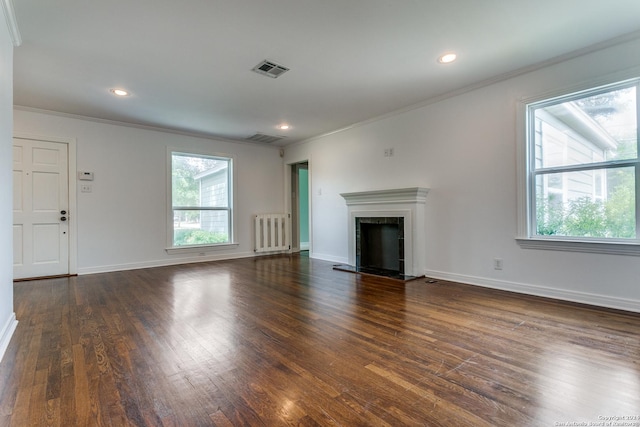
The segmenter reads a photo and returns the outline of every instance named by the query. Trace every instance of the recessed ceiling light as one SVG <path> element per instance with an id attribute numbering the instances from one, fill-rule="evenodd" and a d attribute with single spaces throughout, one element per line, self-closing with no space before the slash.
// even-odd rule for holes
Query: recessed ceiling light
<path id="1" fill-rule="evenodd" d="M 457 55 L 454 53 L 447 53 L 442 55 L 438 58 L 438 62 L 443 64 L 450 63 L 456 60 L 457 59 Z"/>
<path id="2" fill-rule="evenodd" d="M 290 129 L 290 125 L 286 124 L 283 124 L 278 126 L 278 129 L 282 130 L 286 130 Z"/>
<path id="3" fill-rule="evenodd" d="M 129 92 L 125 90 L 121 89 L 113 89 L 109 90 L 115 95 L 122 97 L 130 95 L 129 94 Z"/>

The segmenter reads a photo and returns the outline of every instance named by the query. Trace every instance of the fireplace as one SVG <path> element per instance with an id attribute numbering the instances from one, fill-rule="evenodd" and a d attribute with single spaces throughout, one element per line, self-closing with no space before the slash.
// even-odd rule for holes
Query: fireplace
<path id="1" fill-rule="evenodd" d="M 424 206 L 429 189 L 420 187 L 405 188 L 340 194 L 346 201 L 348 212 L 348 243 L 349 265 L 340 269 L 407 279 L 424 276 L 426 247 Z"/>
<path id="2" fill-rule="evenodd" d="M 404 218 L 400 217 L 356 217 L 355 231 L 356 235 L 356 267 L 358 271 L 384 275 L 405 275 L 404 254 Z"/>

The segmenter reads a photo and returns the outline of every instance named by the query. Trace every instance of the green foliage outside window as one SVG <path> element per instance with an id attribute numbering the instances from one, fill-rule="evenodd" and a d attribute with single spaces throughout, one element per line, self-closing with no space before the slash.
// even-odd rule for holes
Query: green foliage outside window
<path id="1" fill-rule="evenodd" d="M 227 234 L 223 233 L 208 232 L 208 231 L 197 229 L 176 229 L 174 232 L 174 245 L 179 246 L 184 246 L 204 244 L 226 243 L 229 239 Z"/>
<path id="2" fill-rule="evenodd" d="M 538 235 L 550 235 L 580 237 L 611 238 L 625 238 L 632 239 L 636 237 L 635 198 L 634 175 L 623 171 L 614 171 L 612 181 L 617 182 L 607 201 L 594 200 L 589 197 L 583 197 L 572 200 L 564 204 L 555 203 L 553 194 L 546 200 L 539 198 L 537 202 L 536 215 Z"/>

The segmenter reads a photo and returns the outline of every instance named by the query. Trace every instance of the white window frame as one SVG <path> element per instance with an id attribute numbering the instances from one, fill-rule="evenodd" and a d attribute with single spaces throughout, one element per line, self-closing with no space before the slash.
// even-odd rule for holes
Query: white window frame
<path id="1" fill-rule="evenodd" d="M 166 167 L 167 173 L 167 213 L 166 218 L 167 222 L 166 235 L 166 240 L 167 244 L 166 251 L 169 254 L 180 254 L 197 253 L 201 255 L 211 251 L 228 249 L 231 247 L 236 247 L 240 244 L 235 241 L 235 213 L 234 204 L 235 172 L 236 162 L 234 156 L 217 152 L 211 152 L 204 150 L 199 150 L 171 147 L 167 147 L 167 163 Z M 208 208 L 204 209 L 201 207 L 182 207 L 183 209 L 194 210 L 225 210 L 229 212 L 229 241 L 224 243 L 207 244 L 197 245 L 174 246 L 174 211 L 172 189 L 172 155 L 179 154 L 188 156 L 217 158 L 224 159 L 229 161 L 228 174 L 228 208 Z"/>
<path id="2" fill-rule="evenodd" d="M 521 100 L 518 103 L 516 124 L 518 132 L 517 145 L 517 168 L 518 188 L 517 199 L 518 233 L 516 240 L 521 247 L 527 249 L 536 249 L 640 256 L 640 137 L 638 141 L 638 158 L 630 161 L 604 162 L 596 164 L 605 167 L 626 165 L 635 167 L 636 187 L 636 239 L 589 238 L 585 237 L 551 236 L 540 236 L 535 233 L 535 177 L 534 173 L 535 151 L 534 129 L 530 129 L 533 108 L 552 103 L 561 99 L 565 100 L 576 99 L 602 92 L 606 92 L 620 88 L 636 85 L 636 101 L 637 115 L 640 116 L 640 77 L 635 77 L 640 73 L 636 70 L 633 78 L 619 75 L 575 87 Z M 557 171 L 565 171 L 574 167 L 562 168 Z M 592 168 L 594 164 L 590 164 L 584 168 Z M 580 169 L 579 165 L 574 168 Z"/>

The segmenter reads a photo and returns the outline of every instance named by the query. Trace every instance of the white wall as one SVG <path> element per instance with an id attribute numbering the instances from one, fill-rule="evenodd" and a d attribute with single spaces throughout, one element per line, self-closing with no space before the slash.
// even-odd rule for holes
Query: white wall
<path id="1" fill-rule="evenodd" d="M 347 262 L 347 207 L 339 193 L 370 190 L 421 186 L 431 188 L 426 204 L 427 276 L 631 310 L 640 311 L 640 257 L 522 249 L 517 245 L 516 134 L 517 105 L 520 100 L 596 79 L 624 70 L 640 66 L 640 39 L 569 60 L 440 101 L 286 148 L 285 162 L 309 158 L 312 206 L 312 257 Z M 493 257 L 504 259 L 504 270 L 493 269 Z M 384 157 L 384 148 L 394 148 L 394 157 Z M 454 66 L 466 66 L 462 60 Z"/>
<path id="2" fill-rule="evenodd" d="M 77 221 L 77 261 L 79 274 L 215 259 L 253 256 L 253 214 L 283 211 L 283 164 L 278 150 L 272 147 L 222 141 L 54 115 L 16 109 L 14 113 L 14 130 L 17 134 L 24 133 L 59 138 L 75 138 L 77 147 L 77 170 L 94 172 L 91 194 L 77 191 L 77 212 L 71 212 L 70 219 Z M 167 147 L 198 151 L 205 150 L 234 157 L 236 181 L 234 206 L 235 210 L 237 247 L 209 251 L 203 257 L 196 254 L 166 254 L 167 182 Z"/>
<path id="3" fill-rule="evenodd" d="M 3 356 L 16 325 L 15 315 L 13 309 L 13 269 L 12 262 L 13 258 L 12 239 L 12 204 L 7 202 L 13 199 L 12 180 L 12 144 L 13 68 L 13 42 L 4 20 L 4 14 L 0 11 L 0 200 L 3 200 L 0 204 L 0 361 Z"/>

